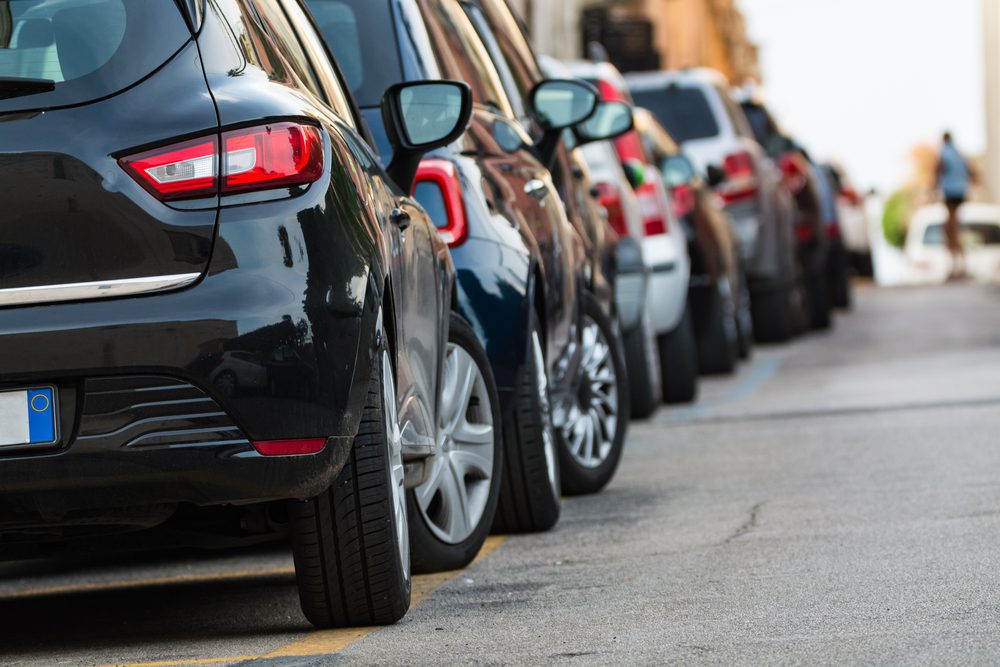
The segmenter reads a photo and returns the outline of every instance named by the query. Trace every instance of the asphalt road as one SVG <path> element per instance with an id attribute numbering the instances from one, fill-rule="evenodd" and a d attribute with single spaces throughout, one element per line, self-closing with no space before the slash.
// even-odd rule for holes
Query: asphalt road
<path id="1" fill-rule="evenodd" d="M 620 473 L 603 495 L 567 500 L 559 528 L 545 535 L 491 539 L 488 553 L 465 571 L 416 580 L 415 607 L 398 626 L 375 630 L 312 632 L 299 615 L 289 555 L 270 548 L 223 556 L 149 555 L 111 562 L 45 562 L 2 566 L 0 574 L 0 664 L 252 664 L 257 665 L 527 663 L 617 664 L 850 663 L 999 663 L 1000 654 L 1000 290 L 959 285 L 931 289 L 859 290 L 857 308 L 828 335 L 815 335 L 788 347 L 763 349 L 737 376 L 704 383 L 702 404 L 663 412 L 650 423 L 633 426 Z"/>

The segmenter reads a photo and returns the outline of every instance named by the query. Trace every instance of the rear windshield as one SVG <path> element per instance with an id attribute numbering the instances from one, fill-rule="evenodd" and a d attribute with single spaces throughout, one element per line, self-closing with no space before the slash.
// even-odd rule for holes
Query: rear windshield
<path id="1" fill-rule="evenodd" d="M 637 106 L 649 109 L 677 142 L 682 142 L 692 140 L 709 138 L 718 135 L 720 130 L 708 101 L 701 89 L 672 85 L 665 88 L 649 90 L 633 90 L 632 95 Z"/>
<path id="2" fill-rule="evenodd" d="M 378 106 L 387 88 L 403 80 L 403 76 L 392 19 L 390 0 L 307 0 L 307 4 L 312 13 L 321 34 L 336 60 L 359 106 L 364 107 Z"/>
<path id="3" fill-rule="evenodd" d="M 134 84 L 157 69 L 182 47 L 191 36 L 184 18 L 175 2 L 166 0 L 0 0 L 0 112 L 38 109 L 77 104 L 108 96 Z"/>
<path id="4" fill-rule="evenodd" d="M 973 248 L 983 246 L 1000 246 L 1000 225 L 993 223 L 973 223 L 962 223 L 961 232 L 964 245 Z M 927 227 L 924 236 L 924 245 L 944 245 L 945 241 L 944 224 L 932 224 Z"/>

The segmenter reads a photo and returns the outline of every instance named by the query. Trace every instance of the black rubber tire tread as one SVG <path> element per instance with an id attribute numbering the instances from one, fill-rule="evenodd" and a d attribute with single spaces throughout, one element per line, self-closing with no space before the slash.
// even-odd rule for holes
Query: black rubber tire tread
<path id="1" fill-rule="evenodd" d="M 639 420 L 647 419 L 655 413 L 662 401 L 662 391 L 659 378 L 660 368 L 656 344 L 656 335 L 647 324 L 648 315 L 644 313 L 639 326 L 623 334 L 623 348 L 626 365 L 630 400 L 630 415 L 632 419 Z"/>
<path id="2" fill-rule="evenodd" d="M 612 449 L 607 459 L 598 468 L 586 468 L 578 463 L 560 439 L 559 454 L 561 486 L 562 492 L 568 496 L 592 494 L 599 492 L 611 481 L 619 465 L 627 432 L 630 397 L 626 380 L 627 374 L 620 335 L 609 316 L 605 313 L 600 303 L 588 292 L 584 295 L 583 312 L 595 322 L 609 344 L 615 371 L 618 381 L 617 387 L 618 391 L 619 416 L 615 434 L 612 440 Z"/>
<path id="3" fill-rule="evenodd" d="M 412 571 L 416 573 L 431 573 L 459 569 L 469 564 L 479 552 L 488 535 L 496 513 L 503 473 L 503 430 L 499 399 L 495 381 L 486 352 L 472 327 L 458 314 L 452 312 L 449 333 L 449 342 L 461 346 L 474 360 L 483 376 L 489 396 L 494 428 L 494 457 L 491 488 L 481 522 L 467 539 L 457 544 L 444 543 L 430 530 L 417 504 L 415 489 L 407 492 Z"/>
<path id="4" fill-rule="evenodd" d="M 739 354 L 738 331 L 733 339 L 727 333 L 727 319 L 730 315 L 726 310 L 723 296 L 717 289 L 713 289 L 704 296 L 705 302 L 701 325 L 696 332 L 698 367 L 699 373 L 706 375 L 730 374 L 735 371 Z M 736 326 L 734 321 L 728 324 Z"/>
<path id="5" fill-rule="evenodd" d="M 315 498 L 290 504 L 294 562 L 302 610 L 309 621 L 319 628 L 347 627 L 393 624 L 404 616 L 410 605 L 410 579 L 403 576 L 400 561 L 392 510 L 391 477 L 388 438 L 385 430 L 381 384 L 381 354 L 378 353 L 360 425 L 346 464 L 330 488 Z"/>
<path id="6" fill-rule="evenodd" d="M 534 360 L 530 345 L 531 332 L 537 331 L 537 314 L 533 314 L 533 319 L 530 325 L 526 358 L 518 376 L 513 398 L 503 407 L 504 465 L 500 495 L 492 533 L 528 533 L 550 530 L 558 521 L 562 499 L 554 493 L 549 482 L 544 449 L 543 430 L 552 426 L 539 402 L 536 385 Z"/>
<path id="7" fill-rule="evenodd" d="M 809 276 L 808 286 L 809 314 L 809 327 L 816 330 L 828 330 L 833 326 L 832 307 L 827 275 L 823 272 Z"/>
<path id="8" fill-rule="evenodd" d="M 782 289 L 777 289 L 754 293 L 751 298 L 751 307 L 755 340 L 762 343 L 783 343 L 788 341 L 793 337 L 795 327 L 793 310 L 790 303 L 790 295 L 788 290 Z"/>
<path id="9" fill-rule="evenodd" d="M 745 361 L 751 359 L 753 352 L 754 332 L 751 305 L 751 295 L 746 283 L 745 274 L 740 270 L 740 284 L 738 294 L 736 321 L 738 336 L 738 346 L 739 358 Z"/>
<path id="10" fill-rule="evenodd" d="M 664 402 L 670 404 L 691 403 L 697 398 L 698 386 L 697 351 L 694 333 L 693 320 L 690 304 L 687 304 L 681 321 L 673 331 L 661 335 L 658 339 Z"/>

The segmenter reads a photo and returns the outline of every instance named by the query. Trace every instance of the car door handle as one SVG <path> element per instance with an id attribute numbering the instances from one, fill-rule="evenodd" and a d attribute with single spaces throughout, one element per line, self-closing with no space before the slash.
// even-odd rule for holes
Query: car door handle
<path id="1" fill-rule="evenodd" d="M 533 179 L 526 184 L 524 188 L 525 193 L 540 200 L 545 198 L 549 195 L 549 190 L 545 182 L 539 179 Z"/>
<path id="2" fill-rule="evenodd" d="M 399 229 L 404 230 L 408 228 L 412 222 L 410 214 L 402 208 L 394 208 L 391 212 L 389 216 L 392 223 L 396 225 Z"/>

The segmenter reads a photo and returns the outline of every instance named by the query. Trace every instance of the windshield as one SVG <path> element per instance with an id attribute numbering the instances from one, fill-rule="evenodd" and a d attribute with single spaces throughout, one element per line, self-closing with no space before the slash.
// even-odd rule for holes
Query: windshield
<path id="1" fill-rule="evenodd" d="M 190 37 L 189 29 L 175 2 L 140 0 L 0 0 L 0 111 L 37 109 L 83 103 L 115 93 L 137 82 L 155 70 L 179 50 Z"/>

